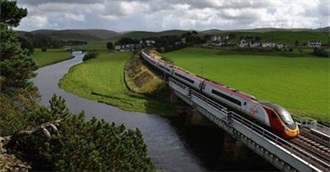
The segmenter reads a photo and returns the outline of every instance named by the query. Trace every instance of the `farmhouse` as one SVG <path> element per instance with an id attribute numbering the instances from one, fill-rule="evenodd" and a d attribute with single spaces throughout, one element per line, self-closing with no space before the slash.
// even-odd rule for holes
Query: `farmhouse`
<path id="1" fill-rule="evenodd" d="M 261 43 L 258 41 L 253 40 L 255 39 L 244 38 L 246 39 L 242 39 L 240 42 L 239 47 L 260 47 Z"/>
<path id="2" fill-rule="evenodd" d="M 286 49 L 287 47 L 287 45 L 283 43 L 278 43 L 277 45 L 276 43 L 276 48 L 281 49 Z"/>
<path id="3" fill-rule="evenodd" d="M 262 47 L 265 48 L 275 48 L 276 47 L 276 43 L 274 42 L 264 42 L 263 44 L 262 42 Z"/>
<path id="4" fill-rule="evenodd" d="M 308 41 L 307 46 L 310 47 L 321 47 L 322 43 L 321 45 L 321 41 L 317 41 L 313 40 L 312 41 Z"/>
<path id="5" fill-rule="evenodd" d="M 226 45 L 230 43 L 229 38 L 229 36 L 223 36 L 225 37 L 217 36 L 212 36 L 211 39 L 211 45 L 216 46 L 221 46 Z"/>
<path id="6" fill-rule="evenodd" d="M 115 48 L 116 51 L 120 51 L 123 52 L 128 51 L 132 51 L 138 48 L 140 46 L 137 44 L 126 44 L 124 45 L 116 45 Z"/>

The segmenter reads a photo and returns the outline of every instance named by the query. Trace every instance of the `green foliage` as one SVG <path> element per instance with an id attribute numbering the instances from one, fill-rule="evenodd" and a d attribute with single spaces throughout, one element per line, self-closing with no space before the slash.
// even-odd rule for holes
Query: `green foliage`
<path id="1" fill-rule="evenodd" d="M 16 3 L 17 3 L 16 1 L 0 0 L 0 21 L 2 23 L 4 23 L 10 26 L 14 26 L 14 27 L 18 26 L 21 19 L 27 15 L 27 10 L 22 8 L 17 7 Z"/>
<path id="2" fill-rule="evenodd" d="M 49 109 L 42 107 L 34 111 L 34 114 L 29 116 L 30 121 L 37 125 L 48 121 L 52 121 L 58 119 L 63 119 L 58 127 L 59 131 L 48 140 L 44 137 L 36 136 L 29 137 L 20 141 L 15 147 L 15 149 L 29 155 L 30 159 L 35 170 L 77 171 L 155 171 L 147 152 L 147 148 L 143 140 L 142 134 L 138 129 L 134 130 L 128 130 L 122 125 L 118 126 L 113 123 L 111 124 L 103 120 L 98 120 L 94 118 L 89 121 L 85 121 L 84 114 L 72 115 L 65 105 L 65 100 L 55 95 L 51 100 Z"/>
<path id="3" fill-rule="evenodd" d="M 20 43 L 22 49 L 28 52 L 28 55 L 30 55 L 34 52 L 34 48 L 33 43 L 29 39 L 25 37 L 19 36 L 18 39 Z"/>
<path id="4" fill-rule="evenodd" d="M 44 45 L 41 49 L 42 52 L 46 52 L 47 51 L 47 47 L 45 46 Z"/>
<path id="5" fill-rule="evenodd" d="M 13 94 L 17 89 L 23 89 L 32 86 L 32 82 L 28 80 L 36 75 L 32 72 L 37 68 L 33 59 L 28 56 L 25 51 L 22 50 L 19 43 L 17 38 L 17 34 L 12 30 L 8 29 L 8 27 L 2 25 L 0 28 L 0 68 L 1 88 L 1 92 L 9 94 Z"/>
<path id="6" fill-rule="evenodd" d="M 88 52 L 84 55 L 83 60 L 84 61 L 89 60 L 94 58 L 98 55 L 97 52 Z"/>
<path id="7" fill-rule="evenodd" d="M 107 49 L 111 50 L 115 47 L 114 46 L 112 42 L 107 42 L 106 47 L 107 45 Z"/>
<path id="8" fill-rule="evenodd" d="M 313 53 L 312 54 L 319 57 L 325 57 L 330 58 L 330 53 L 325 50 L 324 49 L 315 47 L 313 50 Z"/>

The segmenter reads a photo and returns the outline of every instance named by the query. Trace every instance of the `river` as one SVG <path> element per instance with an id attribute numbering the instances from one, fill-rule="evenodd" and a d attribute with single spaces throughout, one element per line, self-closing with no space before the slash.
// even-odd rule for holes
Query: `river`
<path id="1" fill-rule="evenodd" d="M 41 103 L 47 105 L 53 94 L 61 95 L 66 101 L 68 108 L 74 113 L 78 113 L 82 111 L 85 111 L 86 118 L 90 119 L 94 116 L 99 119 L 103 118 L 107 121 L 116 123 L 117 124 L 123 124 L 128 128 L 134 129 L 138 127 L 141 131 L 148 148 L 148 152 L 153 162 L 158 167 L 170 171 L 207 171 L 202 165 L 199 159 L 185 146 L 185 142 L 181 139 L 176 130 L 171 124 L 170 120 L 154 115 L 132 112 L 127 112 L 115 107 L 78 97 L 78 96 L 66 92 L 58 87 L 58 81 L 67 73 L 71 66 L 75 65 L 83 61 L 82 60 L 83 54 L 75 52 L 75 58 L 49 66 L 43 67 L 37 70 L 38 76 L 32 80 L 38 88 L 41 94 Z"/>

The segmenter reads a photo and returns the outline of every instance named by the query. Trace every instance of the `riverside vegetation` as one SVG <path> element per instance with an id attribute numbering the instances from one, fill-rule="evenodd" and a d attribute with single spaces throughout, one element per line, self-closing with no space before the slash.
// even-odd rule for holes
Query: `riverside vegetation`
<path id="1" fill-rule="evenodd" d="M 111 124 L 94 118 L 87 122 L 83 113 L 76 115 L 72 114 L 65 105 L 65 100 L 55 95 L 52 98 L 48 107 L 39 104 L 38 91 L 30 79 L 35 76 L 33 71 L 37 69 L 37 65 L 27 53 L 21 49 L 17 34 L 10 28 L 18 26 L 21 19 L 27 15 L 27 10 L 16 6 L 16 1 L 0 0 L 1 9 L 0 28 L 0 121 L 0 171 L 26 171 L 30 170 L 55 171 L 154 171 L 155 169 L 147 153 L 147 148 L 143 140 L 141 133 L 138 129 L 132 130 L 128 130 L 122 125 Z M 53 121 L 60 121 L 57 127 L 52 125 L 52 132 L 48 129 L 42 127 L 44 124 Z M 39 130 L 32 130 L 35 128 L 39 128 Z"/>

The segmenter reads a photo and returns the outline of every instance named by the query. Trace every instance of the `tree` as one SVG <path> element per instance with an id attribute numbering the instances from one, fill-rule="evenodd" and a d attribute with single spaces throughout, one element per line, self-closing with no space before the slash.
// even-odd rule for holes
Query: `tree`
<path id="1" fill-rule="evenodd" d="M 27 9 L 25 9 L 17 7 L 16 2 L 17 1 L 0 0 L 1 9 L 0 12 L 0 22 L 3 23 L 4 23 L 10 26 L 14 26 L 15 27 L 19 25 L 19 23 L 23 17 L 27 16 Z"/>
<path id="2" fill-rule="evenodd" d="M 19 36 L 18 39 L 20 43 L 22 49 L 26 51 L 28 51 L 28 55 L 30 55 L 34 52 L 34 48 L 33 44 L 30 39 L 27 38 L 22 36 Z"/>
<path id="3" fill-rule="evenodd" d="M 107 42 L 107 44 L 106 45 L 109 50 L 112 50 L 113 48 L 114 47 L 112 42 Z"/>
<path id="4" fill-rule="evenodd" d="M 0 32 L 0 67 L 1 89 L 0 87 L 1 92 L 10 94 L 18 90 L 18 89 L 22 89 L 33 86 L 31 81 L 28 80 L 35 76 L 33 71 L 37 68 L 35 63 L 32 58 L 27 55 L 25 51 L 22 50 L 19 43 L 17 38 L 17 34 L 13 31 L 8 28 L 2 24 Z"/>

